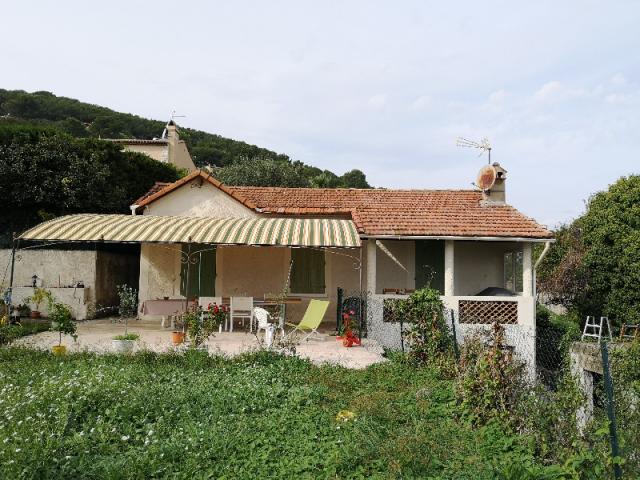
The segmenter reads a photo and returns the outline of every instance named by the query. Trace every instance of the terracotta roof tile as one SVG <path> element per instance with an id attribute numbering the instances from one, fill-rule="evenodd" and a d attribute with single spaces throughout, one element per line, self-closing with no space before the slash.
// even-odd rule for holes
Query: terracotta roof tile
<path id="1" fill-rule="evenodd" d="M 228 187 L 233 192 L 251 201 L 264 213 L 285 214 L 349 214 L 356 224 L 360 233 L 365 235 L 472 236 L 520 237 L 531 238 L 551 238 L 553 233 L 508 205 L 483 205 L 481 192 L 470 190 L 397 190 L 375 189 L 329 189 L 250 187 Z"/>
<path id="2" fill-rule="evenodd" d="M 248 207 L 262 213 L 280 215 L 338 215 L 351 217 L 361 235 L 380 236 L 442 236 L 552 238 L 552 232 L 509 205 L 488 205 L 482 202 L 482 192 L 472 190 L 398 190 L 376 189 L 333 189 L 226 186 L 204 172 L 194 172 L 179 181 L 169 185 L 157 183 L 148 194 L 136 201 L 137 205 L 143 206 L 166 194 L 199 175 Z"/>

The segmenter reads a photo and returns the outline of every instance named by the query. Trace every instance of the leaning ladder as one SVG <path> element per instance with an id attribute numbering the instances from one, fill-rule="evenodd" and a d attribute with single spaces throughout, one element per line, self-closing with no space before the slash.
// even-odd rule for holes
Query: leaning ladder
<path id="1" fill-rule="evenodd" d="M 596 322 L 595 316 L 587 316 L 582 336 L 582 342 L 588 337 L 597 339 L 598 343 L 600 343 L 602 337 L 603 329 L 606 325 L 609 340 L 612 340 L 611 328 L 609 318 L 605 316 L 601 316 L 599 322 Z"/>

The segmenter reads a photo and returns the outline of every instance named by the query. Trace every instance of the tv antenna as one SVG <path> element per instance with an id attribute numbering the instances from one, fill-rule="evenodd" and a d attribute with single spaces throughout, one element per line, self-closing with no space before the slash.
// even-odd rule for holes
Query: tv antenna
<path id="1" fill-rule="evenodd" d="M 467 139 L 462 137 L 458 137 L 456 143 L 457 146 L 467 148 L 475 148 L 481 150 L 480 154 L 477 156 L 482 156 L 486 151 L 488 155 L 488 164 L 491 164 L 491 152 L 492 148 L 487 137 L 483 138 L 479 141 L 480 142 Z"/>
<path id="2" fill-rule="evenodd" d="M 175 123 L 174 120 L 176 118 L 184 118 L 187 116 L 185 115 L 178 115 L 175 110 L 172 110 L 170 117 L 170 121 L 166 124 Z M 163 131 L 163 132 L 161 139 L 166 139 L 167 137 L 167 130 L 166 125 Z"/>

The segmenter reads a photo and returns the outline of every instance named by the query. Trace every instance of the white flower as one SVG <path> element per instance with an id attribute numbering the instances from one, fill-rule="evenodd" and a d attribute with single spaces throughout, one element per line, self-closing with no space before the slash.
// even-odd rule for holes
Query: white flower
<path id="1" fill-rule="evenodd" d="M 20 448 L 16 448 L 15 452 L 18 453 L 22 450 Z"/>
<path id="2" fill-rule="evenodd" d="M 130 437 L 126 435 L 123 435 L 121 438 L 122 441 L 126 441 L 129 440 Z"/>

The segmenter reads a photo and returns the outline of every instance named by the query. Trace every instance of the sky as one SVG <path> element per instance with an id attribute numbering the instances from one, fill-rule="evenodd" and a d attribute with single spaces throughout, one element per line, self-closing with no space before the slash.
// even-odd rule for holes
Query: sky
<path id="1" fill-rule="evenodd" d="M 581 214 L 590 195 L 605 188 L 621 176 L 640 173 L 640 2 L 628 1 L 370 1 L 158 1 L 1 1 L 2 49 L 0 56 L 0 88 L 47 91 L 154 119 L 168 119 L 173 110 L 182 115 L 179 124 L 259 145 L 338 174 L 356 168 L 363 170 L 372 186 L 396 188 L 471 188 L 478 170 L 488 161 L 480 152 L 455 146 L 457 137 L 479 140 L 486 137 L 492 145 L 492 159 L 507 169 L 507 202 L 552 228 Z"/>

